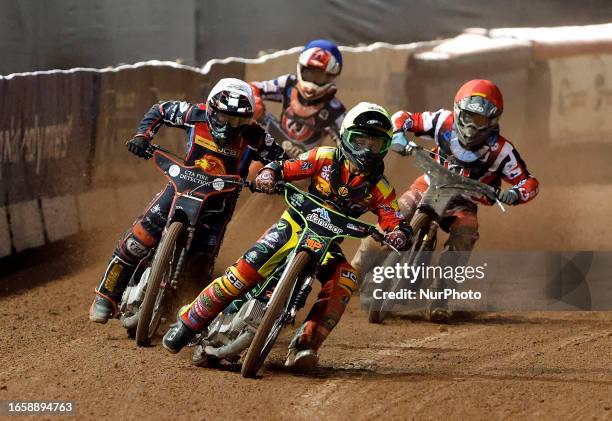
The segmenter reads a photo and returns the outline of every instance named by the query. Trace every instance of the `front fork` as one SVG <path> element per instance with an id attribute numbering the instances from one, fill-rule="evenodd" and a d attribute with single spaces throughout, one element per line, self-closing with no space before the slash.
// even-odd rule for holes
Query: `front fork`
<path id="1" fill-rule="evenodd" d="M 187 260 L 187 256 L 192 244 L 193 239 L 195 235 L 195 226 L 190 225 L 187 229 L 187 237 L 185 245 L 181 250 L 180 254 L 177 261 L 176 267 L 170 279 L 170 289 L 177 290 L 178 280 L 183 270 Z M 163 288 L 167 287 L 165 281 L 161 286 Z"/>
<path id="2" fill-rule="evenodd" d="M 430 224 L 428 232 L 424 238 L 423 243 L 422 250 L 432 251 L 435 250 L 437 239 L 437 232 L 439 228 L 438 222 L 434 220 Z"/>
<path id="3" fill-rule="evenodd" d="M 300 288 L 293 296 L 292 302 L 289 312 L 290 320 L 294 320 L 296 315 L 298 311 L 304 307 L 306 303 L 306 299 L 312 290 L 312 285 L 314 281 L 314 276 L 308 274 L 305 278 L 301 284 Z"/>
<path id="4" fill-rule="evenodd" d="M 312 274 L 308 275 L 300 275 L 294 286 L 288 303 L 286 308 L 285 315 L 286 319 L 283 321 L 286 323 L 293 323 L 298 312 L 301 309 L 305 306 L 308 296 L 312 290 L 312 285 L 315 279 L 315 275 Z M 284 271 L 279 280 L 283 278 L 286 270 L 288 270 L 291 265 L 293 258 L 298 253 L 294 253 L 290 261 L 288 261 Z M 298 248 L 296 247 L 295 252 Z"/>

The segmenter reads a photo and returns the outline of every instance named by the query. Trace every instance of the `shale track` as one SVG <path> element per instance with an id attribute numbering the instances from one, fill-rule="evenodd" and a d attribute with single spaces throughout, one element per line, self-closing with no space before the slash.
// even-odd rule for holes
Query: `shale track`
<path id="1" fill-rule="evenodd" d="M 49 251 L 32 253 L 11 264 L 12 269 L 0 279 L 0 400 L 75 400 L 78 419 L 110 418 L 115 419 L 334 419 L 562 419 L 612 419 L 612 313 L 553 313 L 489 314 L 444 327 L 405 317 L 392 319 L 381 326 L 369 325 L 355 296 L 344 318 L 322 349 L 320 368 L 310 375 L 297 375 L 283 370 L 281 362 L 288 338 L 282 338 L 261 380 L 243 380 L 235 366 L 209 370 L 191 366 L 189 350 L 172 356 L 159 347 L 137 348 L 115 320 L 103 326 L 88 322 L 87 313 L 96 281 L 103 269 L 104 257 L 112 247 L 112 238 L 101 242 L 87 241 L 65 242 Z M 224 255 L 235 258 L 241 251 L 229 242 Z"/>

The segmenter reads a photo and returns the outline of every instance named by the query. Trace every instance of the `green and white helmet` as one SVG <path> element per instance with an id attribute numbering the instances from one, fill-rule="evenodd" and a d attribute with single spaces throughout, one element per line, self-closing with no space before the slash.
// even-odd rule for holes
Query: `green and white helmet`
<path id="1" fill-rule="evenodd" d="M 390 115 L 384 108 L 376 104 L 365 102 L 361 102 L 348 111 L 342 123 L 340 131 L 341 143 L 339 148 L 341 156 L 345 158 L 362 172 L 368 172 L 379 166 L 390 147 L 393 129 Z"/>

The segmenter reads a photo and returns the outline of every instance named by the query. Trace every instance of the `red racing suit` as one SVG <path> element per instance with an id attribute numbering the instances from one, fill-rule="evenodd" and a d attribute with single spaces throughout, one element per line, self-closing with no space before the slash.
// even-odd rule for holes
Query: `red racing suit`
<path id="1" fill-rule="evenodd" d="M 457 134 L 454 128 L 454 114 L 450 111 L 442 109 L 435 112 L 412 113 L 405 111 L 398 111 L 392 117 L 395 132 L 405 129 L 412 132 L 417 136 L 434 140 L 436 144 L 434 151 L 437 155 L 438 162 L 453 171 L 497 188 L 501 186 L 502 181 L 509 183 L 519 196 L 518 204 L 526 203 L 531 200 L 538 194 L 539 184 L 536 178 L 531 175 L 525 163 L 511 142 L 495 132 L 476 153 L 479 158 L 469 162 L 463 162 L 458 158 L 463 150 L 457 140 Z M 451 234 L 447 246 L 450 250 L 461 251 L 470 251 L 478 238 L 477 208 L 476 201 L 461 196 L 453 199 L 446 212 L 446 223 L 441 226 Z M 422 195 L 428 188 L 427 178 L 423 175 L 416 180 L 408 191 L 401 196 L 399 203 L 403 214 L 410 219 L 414 213 Z M 484 198 L 477 201 L 490 205 Z"/>
<path id="2" fill-rule="evenodd" d="M 378 215 L 378 223 L 383 230 L 388 231 L 404 226 L 406 222 L 399 211 L 394 190 L 381 171 L 376 175 L 364 175 L 352 176 L 345 161 L 338 158 L 337 148 L 332 147 L 319 147 L 303 154 L 298 158 L 269 164 L 266 168 L 271 168 L 278 174 L 277 178 L 289 181 L 310 178 L 311 182 L 309 190 L 332 208 L 356 218 L 369 210 Z M 258 241 L 218 278 L 205 288 L 193 302 L 181 312 L 181 321 L 194 330 L 201 330 L 234 299 L 245 293 L 272 273 L 296 245 L 302 229 L 301 220 L 292 210 L 286 210 L 278 222 L 268 229 Z M 338 322 L 352 294 L 357 288 L 357 275 L 337 244 L 333 243 L 318 273 L 318 277 L 323 286 L 317 300 L 296 336 L 294 343 L 298 346 L 317 349 Z"/>
<path id="3" fill-rule="evenodd" d="M 264 118 L 265 110 L 264 101 L 282 102 L 282 108 L 279 121 L 282 137 L 305 152 L 321 145 L 327 133 L 336 141 L 339 137 L 339 129 L 345 113 L 345 107 L 335 96 L 335 91 L 325 97 L 310 101 L 303 99 L 296 88 L 297 78 L 294 74 L 287 74 L 272 80 L 251 82 L 252 87 L 256 102 L 255 119 L 260 121 Z M 270 127 L 266 128 L 281 142 L 280 137 Z"/>

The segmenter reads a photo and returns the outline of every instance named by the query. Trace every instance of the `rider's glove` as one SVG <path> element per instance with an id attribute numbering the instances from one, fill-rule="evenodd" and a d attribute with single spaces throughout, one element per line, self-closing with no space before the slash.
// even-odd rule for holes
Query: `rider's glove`
<path id="1" fill-rule="evenodd" d="M 141 136 L 137 136 L 127 142 L 127 149 L 132 153 L 141 158 L 147 159 L 150 158 L 150 154 L 148 153 L 148 149 L 150 144 L 148 140 Z"/>
<path id="2" fill-rule="evenodd" d="M 410 231 L 404 230 L 398 228 L 385 234 L 385 242 L 389 244 L 398 250 L 402 251 L 407 250 L 410 246 Z"/>
<path id="3" fill-rule="evenodd" d="M 405 149 L 408 144 L 408 141 L 403 131 L 399 131 L 395 133 L 394 132 L 392 139 L 392 141 L 390 149 L 395 152 L 402 154 L 404 154 Z"/>
<path id="4" fill-rule="evenodd" d="M 514 205 L 518 203 L 519 199 L 519 193 L 514 189 L 508 189 L 499 193 L 498 196 L 499 201 L 505 204 L 510 205 Z"/>
<path id="5" fill-rule="evenodd" d="M 256 189 L 268 194 L 274 194 L 274 189 L 276 182 L 276 174 L 273 170 L 268 168 L 263 168 L 256 177 L 254 181 Z"/>

